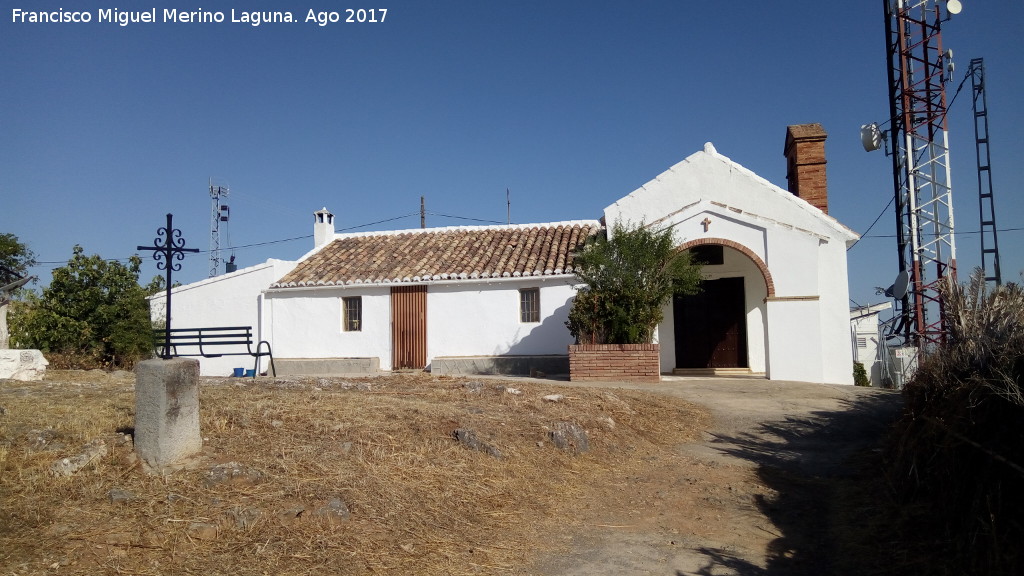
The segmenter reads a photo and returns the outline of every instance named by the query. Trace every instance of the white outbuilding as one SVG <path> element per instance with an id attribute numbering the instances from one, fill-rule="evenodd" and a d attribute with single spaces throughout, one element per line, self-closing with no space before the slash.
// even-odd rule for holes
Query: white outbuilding
<path id="1" fill-rule="evenodd" d="M 278 373 L 336 373 L 425 368 L 437 373 L 567 373 L 567 346 L 573 343 L 565 324 L 578 281 L 572 272 L 573 252 L 595 234 L 604 234 L 619 222 L 671 231 L 680 250 L 691 250 L 704 264 L 705 281 L 700 295 L 673 298 L 657 331 L 662 373 L 703 374 L 747 374 L 777 380 L 851 384 L 853 359 L 850 343 L 846 249 L 858 236 L 828 215 L 823 128 L 814 124 L 788 127 L 785 149 L 789 190 L 778 187 L 722 155 L 710 144 L 606 208 L 602 219 L 522 225 L 457 227 L 335 235 L 333 215 L 324 208 L 314 214 L 314 249 L 295 262 L 274 261 L 173 290 L 172 326 L 252 325 L 257 338 L 271 343 Z M 232 358 L 201 359 L 203 374 L 230 374 Z M 155 319 L 163 297 L 153 297 Z M 216 315 L 208 308 L 216 300 Z"/>

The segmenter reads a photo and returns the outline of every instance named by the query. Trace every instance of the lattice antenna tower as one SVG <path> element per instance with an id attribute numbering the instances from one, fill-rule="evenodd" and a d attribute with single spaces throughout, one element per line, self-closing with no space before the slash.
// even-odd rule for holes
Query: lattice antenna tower
<path id="1" fill-rule="evenodd" d="M 899 271 L 909 273 L 910 285 L 902 305 L 904 339 L 925 354 L 947 339 L 948 326 L 943 313 L 940 288 L 947 280 L 956 280 L 956 256 L 949 148 L 946 116 L 947 108 L 945 88 L 947 72 L 952 70 L 951 52 L 943 52 L 941 29 L 942 21 L 961 11 L 958 0 L 947 0 L 944 11 L 935 0 L 884 0 L 890 100 L 891 134 L 899 261 Z"/>
<path id="2" fill-rule="evenodd" d="M 230 214 L 229 206 L 224 202 L 229 195 L 229 187 L 214 184 L 211 178 L 209 188 L 211 200 L 211 225 L 210 248 L 210 277 L 217 276 L 221 270 L 221 266 L 224 261 L 221 255 L 221 230 L 222 222 L 226 233 Z"/>
<path id="3" fill-rule="evenodd" d="M 985 71 L 982 57 L 970 60 L 968 74 L 972 83 L 973 106 L 979 197 L 979 207 L 981 231 L 981 264 L 986 282 L 994 282 L 996 286 L 1001 286 L 1001 274 L 991 170 L 991 162 L 989 148 L 989 131 L 987 101 L 985 86 Z"/>

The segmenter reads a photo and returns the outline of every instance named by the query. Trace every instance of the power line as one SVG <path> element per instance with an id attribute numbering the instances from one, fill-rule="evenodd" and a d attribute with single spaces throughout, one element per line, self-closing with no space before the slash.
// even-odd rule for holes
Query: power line
<path id="1" fill-rule="evenodd" d="M 480 222 L 486 223 L 501 224 L 507 224 L 503 222 L 492 220 L 475 218 L 458 216 L 450 215 L 439 213 L 431 212 L 427 212 L 427 214 L 437 216 L 461 220 Z"/>
<path id="2" fill-rule="evenodd" d="M 888 204 L 883 209 L 871 224 L 850 247 L 847 248 L 847 251 L 851 250 L 861 239 L 865 238 L 870 231 L 877 223 L 883 215 L 884 215 L 895 200 L 895 196 L 890 198 L 890 199 Z"/>
<path id="3" fill-rule="evenodd" d="M 312 234 L 305 235 L 288 238 L 227 247 L 233 249 L 241 249 L 264 246 L 312 238 Z M 349 227 L 343 228 L 336 231 L 340 232 L 349 231 L 406 218 L 420 214 L 416 212 Z M 62 260 L 60 261 L 38 261 L 30 268 L 39 268 L 49 266 L 47 265 L 63 266 L 68 264 L 69 260 Z M 122 258 L 104 258 L 103 261 L 108 262 L 113 262 L 128 263 L 132 257 L 124 257 Z M 471 220 L 477 220 L 470 218 L 437 214 L 434 215 Z M 201 250 L 198 254 L 208 254 L 211 250 Z"/>
<path id="4" fill-rule="evenodd" d="M 397 220 L 414 216 L 421 214 L 419 211 L 412 213 L 385 219 L 369 223 L 340 229 L 335 232 L 341 232 L 363 228 L 374 225 L 378 224 Z"/>
<path id="5" fill-rule="evenodd" d="M 979 230 L 965 231 L 961 231 L 957 230 L 956 235 L 980 235 L 983 231 Z M 996 230 L 999 232 L 1011 232 L 1024 231 L 1024 227 L 1015 227 L 1013 228 L 1000 228 Z M 894 238 L 897 236 L 893 234 L 894 235 L 880 235 L 862 236 L 862 238 Z"/>

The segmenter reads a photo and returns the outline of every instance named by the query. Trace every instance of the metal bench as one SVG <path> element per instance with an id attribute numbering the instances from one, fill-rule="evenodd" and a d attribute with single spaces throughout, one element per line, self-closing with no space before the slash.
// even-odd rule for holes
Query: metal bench
<path id="1" fill-rule="evenodd" d="M 154 329 L 153 334 L 157 355 L 164 358 L 181 357 L 192 357 L 215 358 L 225 356 L 254 356 L 253 378 L 258 372 L 259 358 L 269 356 L 271 373 L 277 377 L 270 345 L 267 341 L 258 341 L 255 352 L 253 348 L 252 326 L 235 327 L 189 328 Z M 245 346 L 245 351 L 221 351 L 222 346 Z M 180 348 L 186 349 L 183 353 Z"/>

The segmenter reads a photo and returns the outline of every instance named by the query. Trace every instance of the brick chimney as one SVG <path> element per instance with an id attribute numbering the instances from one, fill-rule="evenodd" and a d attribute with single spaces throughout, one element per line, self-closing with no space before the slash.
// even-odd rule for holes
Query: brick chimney
<path id="1" fill-rule="evenodd" d="M 787 159 L 787 171 L 788 189 L 792 193 L 828 214 L 828 207 L 825 149 L 826 132 L 819 123 L 787 126 L 784 153 Z"/>

